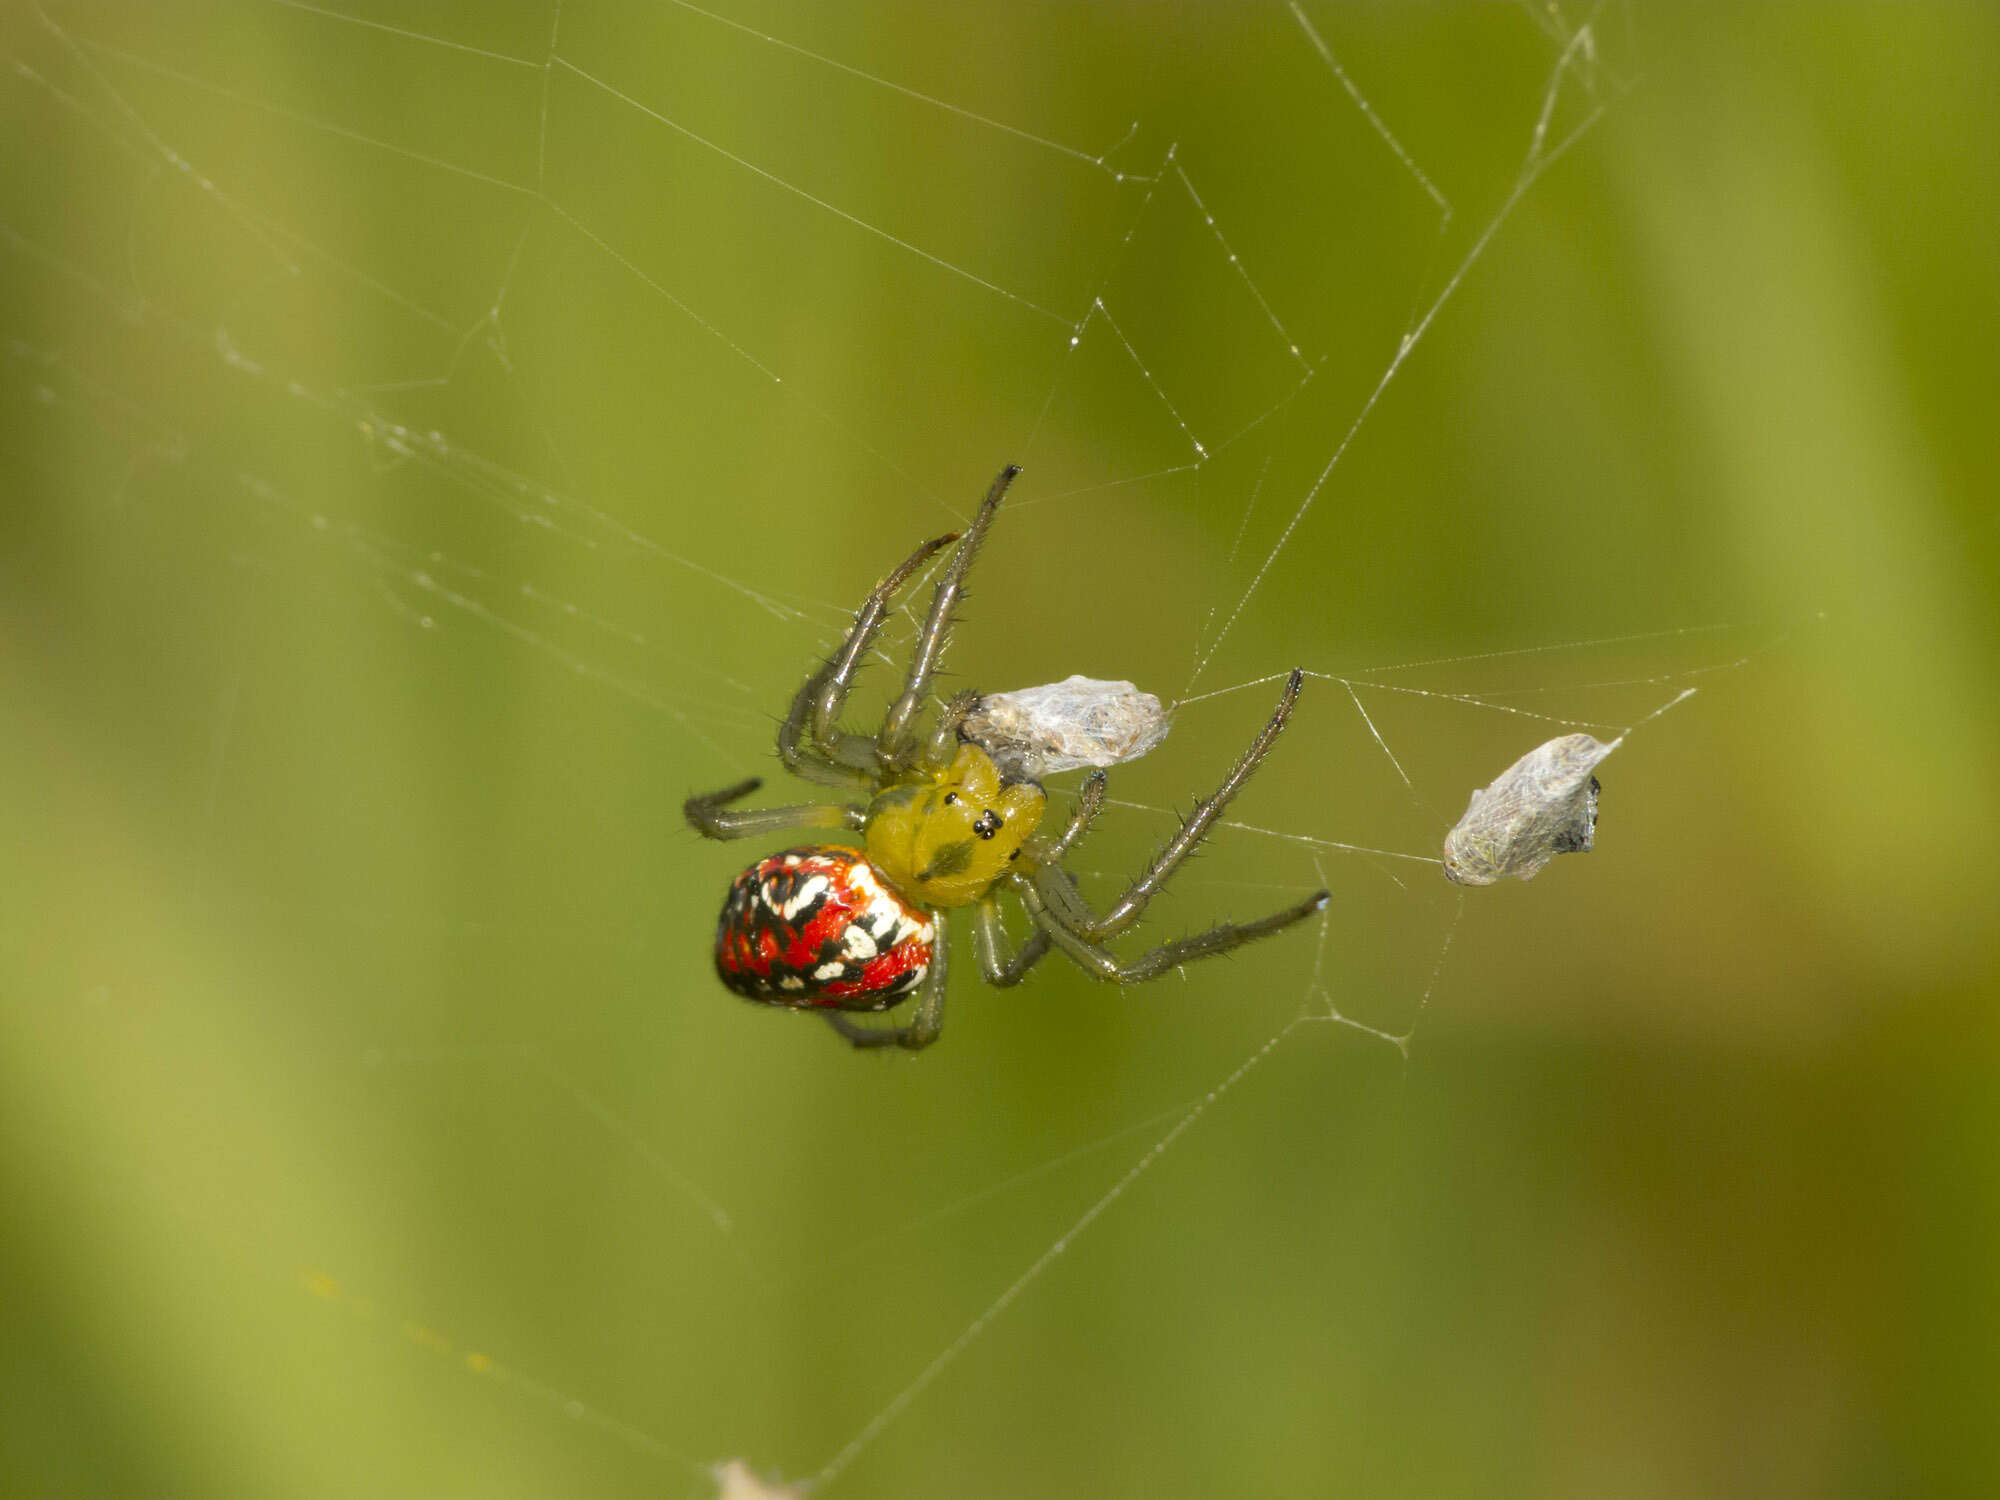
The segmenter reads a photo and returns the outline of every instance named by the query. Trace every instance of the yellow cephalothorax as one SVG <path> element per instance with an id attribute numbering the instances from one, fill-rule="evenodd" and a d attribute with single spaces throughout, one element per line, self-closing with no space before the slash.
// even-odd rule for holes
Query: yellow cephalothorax
<path id="1" fill-rule="evenodd" d="M 962 744 L 950 766 L 935 776 L 894 785 L 877 796 L 869 806 L 865 833 L 867 857 L 905 899 L 935 907 L 960 907 L 980 899 L 1013 864 L 1043 816 L 1045 798 L 1041 787 L 1031 782 L 1004 783 L 992 759 L 976 745 Z"/>

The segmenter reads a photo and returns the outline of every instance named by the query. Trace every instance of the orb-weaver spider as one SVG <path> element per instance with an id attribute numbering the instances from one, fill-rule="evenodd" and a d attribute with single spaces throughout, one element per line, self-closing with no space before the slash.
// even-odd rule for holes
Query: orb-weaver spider
<path id="1" fill-rule="evenodd" d="M 958 735 L 977 695 L 954 698 L 927 734 L 919 732 L 918 716 L 946 642 L 967 571 L 1019 467 L 1008 466 L 996 478 L 968 529 L 924 542 L 867 596 L 839 648 L 801 685 L 777 734 L 778 757 L 798 777 L 870 799 L 731 811 L 726 807 L 762 785 L 756 777 L 685 801 L 685 818 L 707 838 L 730 839 L 796 827 L 835 828 L 862 835 L 863 847 L 812 844 L 768 855 L 736 877 L 718 922 L 714 963 L 724 984 L 745 998 L 819 1013 L 855 1047 L 924 1048 L 939 1036 L 946 993 L 948 945 L 937 914 L 973 905 L 975 946 L 988 983 L 1014 985 L 1054 946 L 1100 979 L 1135 983 L 1281 930 L 1323 908 L 1327 891 L 1259 920 L 1220 925 L 1122 962 L 1105 943 L 1131 926 L 1262 761 L 1288 720 L 1303 677 L 1293 671 L 1273 715 L 1215 792 L 1199 804 L 1124 895 L 1102 914 L 1090 910 L 1061 861 L 1087 830 L 1103 803 L 1106 773 L 1094 770 L 1060 833 L 1038 832 L 1046 797 L 1035 781 L 1006 781 L 986 751 Z M 840 717 L 851 686 L 898 590 L 927 559 L 954 540 L 960 543 L 944 568 L 911 655 L 904 685 L 873 737 L 841 730 Z M 996 893 L 1004 886 L 1017 896 L 1036 929 L 1009 957 Z M 888 1010 L 921 989 L 922 1002 L 909 1025 L 881 1029 L 859 1026 L 846 1013 Z"/>

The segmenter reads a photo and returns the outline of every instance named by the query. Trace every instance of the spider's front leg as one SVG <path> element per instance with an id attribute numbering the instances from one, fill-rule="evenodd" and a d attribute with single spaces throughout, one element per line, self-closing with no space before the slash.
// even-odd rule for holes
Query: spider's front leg
<path id="1" fill-rule="evenodd" d="M 1279 931 L 1323 909 L 1329 896 L 1323 889 L 1291 907 L 1250 922 L 1221 924 L 1205 932 L 1159 946 L 1129 962 L 1121 961 L 1105 943 L 1133 923 L 1179 865 L 1194 852 L 1226 806 L 1260 764 L 1286 724 L 1302 686 L 1303 672 L 1294 670 L 1272 716 L 1217 790 L 1195 808 L 1179 832 L 1163 846 L 1146 872 L 1102 916 L 1091 911 L 1070 876 L 1056 862 L 1084 832 L 1102 800 L 1102 782 L 1093 776 L 1066 831 L 1049 845 L 1038 868 L 1014 874 L 1009 880 L 1042 935 L 1096 976 L 1119 983 L 1143 982 L 1191 960 L 1221 953 Z"/>
<path id="2" fill-rule="evenodd" d="M 912 728 L 933 674 L 942 656 L 966 574 L 1004 496 L 1021 469 L 1018 465 L 1007 465 L 994 480 L 935 589 L 929 613 L 913 647 L 903 691 L 887 710 L 875 740 L 875 753 L 881 768 L 896 773 L 907 769 L 917 748 Z"/>
<path id="3" fill-rule="evenodd" d="M 1100 916 L 1093 916 L 1080 928 L 1080 935 L 1094 942 L 1117 935 L 1133 924 L 1179 865 L 1200 845 L 1212 825 L 1262 762 L 1285 727 L 1302 688 L 1303 670 L 1294 669 L 1269 720 L 1211 796 L 1198 803 L 1177 834 L 1162 847 L 1147 871 L 1132 883 L 1120 900 Z M 1060 905 L 1055 893 L 1044 887 L 1042 893 L 1053 905 Z"/>
<path id="4" fill-rule="evenodd" d="M 876 762 L 873 740 L 865 736 L 843 733 L 837 728 L 847 695 L 868 648 L 881 627 L 894 596 L 913 573 L 938 550 L 958 538 L 955 532 L 922 543 L 866 597 L 836 652 L 808 676 L 795 694 L 777 737 L 778 754 L 788 770 L 807 779 L 837 786 L 873 785 Z"/>
<path id="5" fill-rule="evenodd" d="M 803 827 L 843 828 L 858 832 L 865 827 L 866 809 L 858 804 L 802 804 L 747 810 L 729 810 L 726 805 L 752 793 L 762 785 L 760 778 L 751 778 L 716 791 L 689 797 L 684 803 L 683 813 L 688 823 L 706 838 L 727 840 Z"/>
<path id="6" fill-rule="evenodd" d="M 1108 947 L 1080 932 L 1069 914 L 1058 912 L 1043 901 L 1039 882 L 1019 877 L 1016 889 L 1039 931 L 1085 969 L 1100 978 L 1117 983 L 1137 983 L 1149 980 L 1192 960 L 1222 954 L 1244 944 L 1275 933 L 1322 910 L 1331 897 L 1324 889 L 1291 907 L 1247 923 L 1222 923 L 1204 932 L 1161 945 L 1128 962 L 1120 960 Z"/>
<path id="7" fill-rule="evenodd" d="M 1086 778 L 1068 824 L 1060 834 L 1050 839 L 1039 834 L 1030 842 L 1027 852 L 1038 866 L 1058 866 L 1092 824 L 1102 807 L 1107 785 L 1107 776 L 1104 770 L 1096 769 Z"/>

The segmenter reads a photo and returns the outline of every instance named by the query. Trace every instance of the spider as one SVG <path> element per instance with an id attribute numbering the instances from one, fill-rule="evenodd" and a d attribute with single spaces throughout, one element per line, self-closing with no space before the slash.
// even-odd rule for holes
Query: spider
<path id="1" fill-rule="evenodd" d="M 768 854 L 735 877 L 719 918 L 713 958 L 722 983 L 748 999 L 821 1014 L 854 1047 L 923 1049 L 939 1037 L 946 995 L 948 947 L 942 914 L 973 906 L 975 946 L 986 981 L 1000 988 L 1015 985 L 1053 946 L 1099 979 L 1136 983 L 1284 929 L 1325 907 L 1327 891 L 1257 921 L 1222 924 L 1122 962 L 1106 944 L 1132 925 L 1263 760 L 1290 716 L 1303 676 L 1294 670 L 1271 717 L 1213 795 L 1200 802 L 1139 878 L 1102 914 L 1088 907 L 1062 861 L 1086 832 L 1104 802 L 1105 772 L 1093 771 L 1060 831 L 1041 830 L 1046 794 L 1037 782 L 1006 779 L 985 751 L 958 733 L 977 696 L 960 694 L 925 733 L 919 715 L 945 646 L 968 570 L 1019 467 L 1002 469 L 967 529 L 924 542 L 866 597 L 838 649 L 798 688 L 776 737 L 779 759 L 793 775 L 867 799 L 730 811 L 762 783 L 758 777 L 687 799 L 683 813 L 707 838 L 731 839 L 795 828 L 842 829 L 863 844 L 812 844 Z M 956 540 L 911 654 L 903 687 L 873 736 L 844 731 L 839 724 L 849 691 L 899 589 L 929 558 Z M 1010 956 L 997 895 L 1004 887 L 1017 897 L 1035 929 Z M 922 999 L 907 1026 L 861 1026 L 850 1013 L 888 1011 L 919 991 Z"/>

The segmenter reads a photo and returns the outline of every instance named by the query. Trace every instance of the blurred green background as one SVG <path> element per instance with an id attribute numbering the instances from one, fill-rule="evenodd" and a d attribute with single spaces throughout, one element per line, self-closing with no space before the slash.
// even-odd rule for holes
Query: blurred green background
<path id="1" fill-rule="evenodd" d="M 703 1495 L 715 1460 L 811 1477 L 965 1333 L 972 1341 L 824 1486 L 829 1495 L 1907 1496 L 1989 1493 L 2000 1464 L 2000 1148 L 1993 939 L 2000 18 L 1977 5 L 1607 6 L 1583 46 L 1554 6 L 1307 6 L 1304 13 L 1422 176 L 1398 161 L 1285 7 L 567 3 L 549 3 L 43 4 L 0 14 L 7 148 L 0 160 L 0 1170 L 7 1490 L 23 1495 Z M 1327 926 L 1122 994 L 1053 961 L 1020 991 L 986 991 L 962 962 L 943 1042 L 919 1058 L 850 1056 L 814 1023 L 734 1002 L 707 972 L 713 909 L 748 850 L 700 844 L 679 821 L 684 795 L 771 768 L 772 716 L 889 561 L 965 512 L 1005 460 L 1029 466 L 980 568 L 950 665 L 970 685 L 1019 686 L 1085 671 L 1191 700 L 1076 862 L 1104 893 L 1250 737 L 1290 665 L 1387 688 L 1320 679 L 1234 817 L 1219 835 L 1148 921 L 1164 937 L 1332 886 Z M 1612 757 L 1597 853 L 1464 899 L 1410 855 L 1431 852 L 1468 794 L 1564 719 L 1625 726 L 1689 685 L 1702 690 Z M 1262 1057 L 987 1325 L 974 1321 L 1250 1056 Z M 1286 528 L 1399 348 L 1488 230 L 1494 231 L 1294 530 Z M 1545 102 L 1552 145 L 1595 123 L 1536 179 L 1521 169 Z M 1409 1045 L 1318 1022 L 1330 1006 Z"/>

